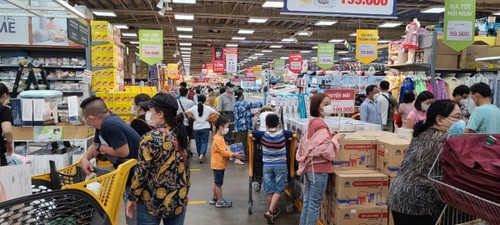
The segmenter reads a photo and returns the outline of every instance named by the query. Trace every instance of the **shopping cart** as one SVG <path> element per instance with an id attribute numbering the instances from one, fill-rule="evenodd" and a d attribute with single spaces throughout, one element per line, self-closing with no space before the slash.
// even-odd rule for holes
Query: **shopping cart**
<path id="1" fill-rule="evenodd" d="M 17 224 L 30 225 L 117 225 L 118 218 L 122 196 L 130 170 L 136 163 L 136 159 L 131 159 L 120 165 L 116 170 L 90 180 L 63 186 L 61 190 L 50 191 L 19 198 L 0 203 L 0 224 L 7 224 L 12 225 Z M 42 175 L 37 178 L 45 179 L 47 175 Z M 97 189 L 89 189 L 91 186 L 96 187 L 97 184 Z M 69 172 L 75 171 L 70 168 L 67 168 Z"/>
<path id="2" fill-rule="evenodd" d="M 436 183 L 436 189 L 441 200 L 447 205 L 441 214 L 437 223 L 437 225 L 445 225 L 466 224 L 470 222 L 475 222 L 483 220 L 492 225 L 500 225 L 500 204 L 481 197 L 446 183 L 444 179 L 444 168 L 442 164 L 444 148 L 439 154 L 428 174 L 428 178 L 432 181 Z M 457 138 L 461 138 L 482 137 L 479 135 L 465 135 L 458 137 L 450 137 L 447 142 L 452 141 Z M 469 223 L 472 224 L 483 224 L 481 223 Z M 489 135 L 482 135 L 486 138 Z"/>
<path id="3" fill-rule="evenodd" d="M 249 167 L 249 191 L 248 214 L 252 215 L 253 203 L 253 191 L 258 192 L 261 190 L 263 175 L 262 146 L 259 142 L 255 140 L 252 134 L 250 132 L 248 145 L 249 149 L 248 151 Z M 293 180 L 295 176 L 295 155 L 296 149 L 297 135 L 293 134 L 292 138 L 286 141 L 287 161 L 287 165 L 289 173 L 288 176 L 288 187 L 286 193 L 289 193 L 289 198 L 290 202 L 286 208 L 286 212 L 289 213 L 293 212 L 294 202 L 295 199 L 294 192 L 295 194 Z"/>

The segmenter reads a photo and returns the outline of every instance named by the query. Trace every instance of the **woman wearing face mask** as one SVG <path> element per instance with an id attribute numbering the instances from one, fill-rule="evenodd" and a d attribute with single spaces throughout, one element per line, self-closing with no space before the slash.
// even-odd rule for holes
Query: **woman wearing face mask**
<path id="1" fill-rule="evenodd" d="M 310 109 L 311 118 L 308 124 L 308 129 L 300 142 L 298 150 L 296 154 L 296 158 L 299 163 L 299 167 L 297 174 L 300 176 L 304 175 L 304 181 L 305 185 L 303 199 L 303 207 L 300 219 L 300 225 L 316 225 L 319 217 L 320 207 L 328 181 L 328 174 L 333 173 L 332 162 L 340 147 L 338 141 L 344 138 L 344 134 L 336 134 L 330 130 L 323 118 L 332 114 L 333 110 L 330 99 L 326 94 L 321 93 L 317 93 L 311 98 Z"/>
<path id="2" fill-rule="evenodd" d="M 147 121 L 151 118 L 147 117 L 149 109 L 147 105 L 144 105 L 144 103 L 151 100 L 150 96 L 146 94 L 140 94 L 134 97 L 133 105 L 131 110 L 133 114 L 133 115 L 137 117 L 131 122 L 130 126 L 141 136 L 150 131 L 151 131 L 152 128 L 148 122 Z"/>
<path id="3" fill-rule="evenodd" d="M 7 166 L 7 162 L 6 155 L 9 156 L 14 153 L 14 148 L 13 139 L 14 141 L 12 126 L 12 119 L 11 108 L 7 105 L 9 98 L 9 91 L 6 85 L 0 82 L 0 134 L 3 136 L 0 140 L 0 166 Z"/>
<path id="4" fill-rule="evenodd" d="M 137 225 L 159 225 L 162 220 L 164 224 L 175 225 L 183 225 L 186 213 L 186 209 L 188 201 L 187 197 L 190 186 L 190 170 L 188 153 L 187 149 L 188 143 L 187 130 L 183 123 L 183 119 L 182 115 L 177 115 L 178 105 L 176 98 L 170 94 L 160 93 L 153 97 L 151 101 L 147 102 L 151 113 L 151 120 L 155 129 L 145 134 L 142 138 L 139 149 L 138 163 L 134 170 L 134 174 L 126 208 L 127 216 L 131 217 L 133 212 L 137 210 Z M 169 202 L 169 204 L 164 204 L 164 202 Z"/>
<path id="5" fill-rule="evenodd" d="M 407 119 L 406 128 L 411 129 L 412 129 L 416 126 L 415 125 L 426 120 L 426 113 L 430 106 L 434 101 L 434 96 L 431 92 L 427 91 L 422 91 L 417 97 L 414 104 L 415 110 L 411 111 L 408 115 Z"/>
<path id="6" fill-rule="evenodd" d="M 427 118 L 425 122 L 417 125 L 414 130 L 414 136 L 404 158 L 401 169 L 397 177 L 391 185 L 388 196 L 388 205 L 392 208 L 395 225 L 434 225 L 442 209 L 440 206 L 442 205 L 432 182 L 427 177 L 429 171 L 442 149 L 444 142 L 448 136 L 450 131 L 460 127 L 463 130 L 465 124 L 461 119 L 461 111 L 457 104 L 450 100 L 438 100 L 431 105 L 427 113 Z"/>

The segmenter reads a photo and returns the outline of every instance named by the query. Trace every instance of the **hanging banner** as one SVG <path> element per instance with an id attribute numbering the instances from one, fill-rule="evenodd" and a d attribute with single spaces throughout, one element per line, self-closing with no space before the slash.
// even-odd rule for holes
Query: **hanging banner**
<path id="1" fill-rule="evenodd" d="M 328 95 L 331 100 L 331 105 L 333 106 L 334 112 L 335 113 L 354 113 L 355 111 L 355 90 L 341 89 L 327 89 L 323 91 L 327 95 Z"/>
<path id="2" fill-rule="evenodd" d="M 333 15 L 339 17 L 369 17 L 378 18 L 383 17 L 396 18 L 396 0 L 320 0 L 316 1 L 310 0 L 284 0 L 283 14 L 312 15 L 310 14 L 327 15 Z"/>
<path id="3" fill-rule="evenodd" d="M 474 44 L 475 28 L 475 20 L 476 4 L 476 0 L 445 0 L 444 25 L 443 43 L 456 51 L 460 51 Z"/>
<path id="4" fill-rule="evenodd" d="M 368 64 L 374 61 L 378 58 L 378 49 L 377 51 L 378 43 L 378 30 L 368 30 L 358 29 L 357 31 L 356 42 L 356 59 L 364 63 L 364 64 Z"/>
<path id="5" fill-rule="evenodd" d="M 325 70 L 327 70 L 333 67 L 334 65 L 334 56 L 335 44 L 318 43 L 318 47 L 317 52 L 318 52 L 317 59 L 317 65 L 321 68 Z"/>
<path id="6" fill-rule="evenodd" d="M 262 78 L 262 73 L 263 71 L 262 66 L 254 66 L 253 69 L 253 78 L 254 76 L 257 80 L 261 80 Z"/>
<path id="7" fill-rule="evenodd" d="M 163 30 L 151 30 L 139 29 L 139 39 L 140 59 L 150 65 L 163 61 Z"/>
<path id="8" fill-rule="evenodd" d="M 201 75 L 205 78 L 214 79 L 212 78 L 217 78 L 217 72 L 216 74 L 213 70 L 213 64 L 211 63 L 206 63 L 202 65 L 202 73 Z"/>
<path id="9" fill-rule="evenodd" d="M 224 49 L 222 48 L 213 48 L 212 52 L 212 56 L 213 70 L 215 73 L 221 73 L 225 72 L 225 68 L 226 66 L 224 60 Z"/>
<path id="10" fill-rule="evenodd" d="M 253 67 L 249 67 L 245 69 L 245 72 L 246 76 L 254 76 Z"/>
<path id="11" fill-rule="evenodd" d="M 299 53 L 290 53 L 289 58 L 290 66 L 289 64 L 290 70 L 290 71 L 296 74 L 300 73 L 302 70 L 302 55 Z"/>
<path id="12" fill-rule="evenodd" d="M 168 78 L 175 80 L 179 79 L 178 72 L 178 64 L 172 63 L 171 63 L 167 65 L 167 74 Z"/>
<path id="13" fill-rule="evenodd" d="M 225 51 L 226 70 L 227 73 L 237 73 L 237 69 L 238 65 L 237 63 L 238 55 L 238 49 L 236 48 L 226 48 Z"/>
<path id="14" fill-rule="evenodd" d="M 0 16 L 0 44 L 22 44 L 29 45 L 29 26 L 28 17 L 18 17 L 4 16 Z"/>
<path id="15" fill-rule="evenodd" d="M 284 59 L 275 59 L 273 60 L 274 70 L 274 74 L 278 76 L 283 76 L 285 72 L 286 64 L 286 60 Z"/>
<path id="16" fill-rule="evenodd" d="M 257 78 L 255 77 L 242 77 L 241 80 L 241 86 L 245 88 L 254 87 L 256 86 L 256 82 Z"/>

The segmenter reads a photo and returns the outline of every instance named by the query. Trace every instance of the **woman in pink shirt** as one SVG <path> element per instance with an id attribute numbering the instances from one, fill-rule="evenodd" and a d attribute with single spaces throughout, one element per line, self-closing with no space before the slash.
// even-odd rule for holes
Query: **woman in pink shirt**
<path id="1" fill-rule="evenodd" d="M 296 154 L 296 158 L 299 163 L 299 167 L 297 174 L 300 176 L 304 175 L 304 184 L 303 207 L 299 225 L 316 225 L 318 222 L 320 207 L 328 181 L 328 175 L 333 172 L 332 162 L 340 146 L 338 140 L 343 139 L 345 135 L 332 132 L 324 121 L 324 117 L 333 114 L 333 108 L 329 97 L 322 93 L 317 93 L 312 96 L 310 107 L 310 113 L 313 118 L 309 122 L 307 131 L 299 144 L 299 148 Z"/>
<path id="2" fill-rule="evenodd" d="M 422 91 L 417 97 L 414 104 L 415 109 L 408 113 L 407 119 L 406 128 L 410 129 L 414 129 L 415 125 L 426 120 L 426 113 L 429 108 L 429 107 L 434 101 L 434 96 L 431 92 L 427 91 Z"/>
<path id="3" fill-rule="evenodd" d="M 408 115 L 411 111 L 415 110 L 414 105 L 415 98 L 415 94 L 411 91 L 406 91 L 403 95 L 403 102 L 399 105 L 397 113 L 402 120 L 402 128 L 406 128 L 407 126 L 407 119 Z"/>

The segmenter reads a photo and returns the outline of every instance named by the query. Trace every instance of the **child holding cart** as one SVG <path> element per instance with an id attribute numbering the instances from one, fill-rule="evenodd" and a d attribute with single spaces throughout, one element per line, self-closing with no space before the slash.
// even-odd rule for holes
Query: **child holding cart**
<path id="1" fill-rule="evenodd" d="M 284 192 L 286 187 L 288 174 L 287 163 L 286 141 L 294 135 L 291 131 L 283 130 L 279 130 L 280 118 L 275 113 L 267 115 L 265 121 L 267 132 L 257 131 L 253 131 L 252 133 L 255 139 L 259 140 L 262 146 L 263 175 L 264 189 L 267 195 L 267 200 L 270 206 L 268 211 L 264 215 L 265 218 L 268 224 L 274 224 L 275 220 L 278 216 L 280 212 L 278 205 L 281 196 Z"/>
<path id="2" fill-rule="evenodd" d="M 224 177 L 225 168 L 227 167 L 228 161 L 230 157 L 235 157 L 241 160 L 241 155 L 238 153 L 234 153 L 229 150 L 224 140 L 224 136 L 229 132 L 229 123 L 224 117 L 220 117 L 215 121 L 216 131 L 212 147 L 211 162 L 211 167 L 213 171 L 214 177 L 213 192 L 213 196 L 209 203 L 217 208 L 226 208 L 232 206 L 232 202 L 227 200 L 223 199 L 222 194 L 222 188 Z"/>

